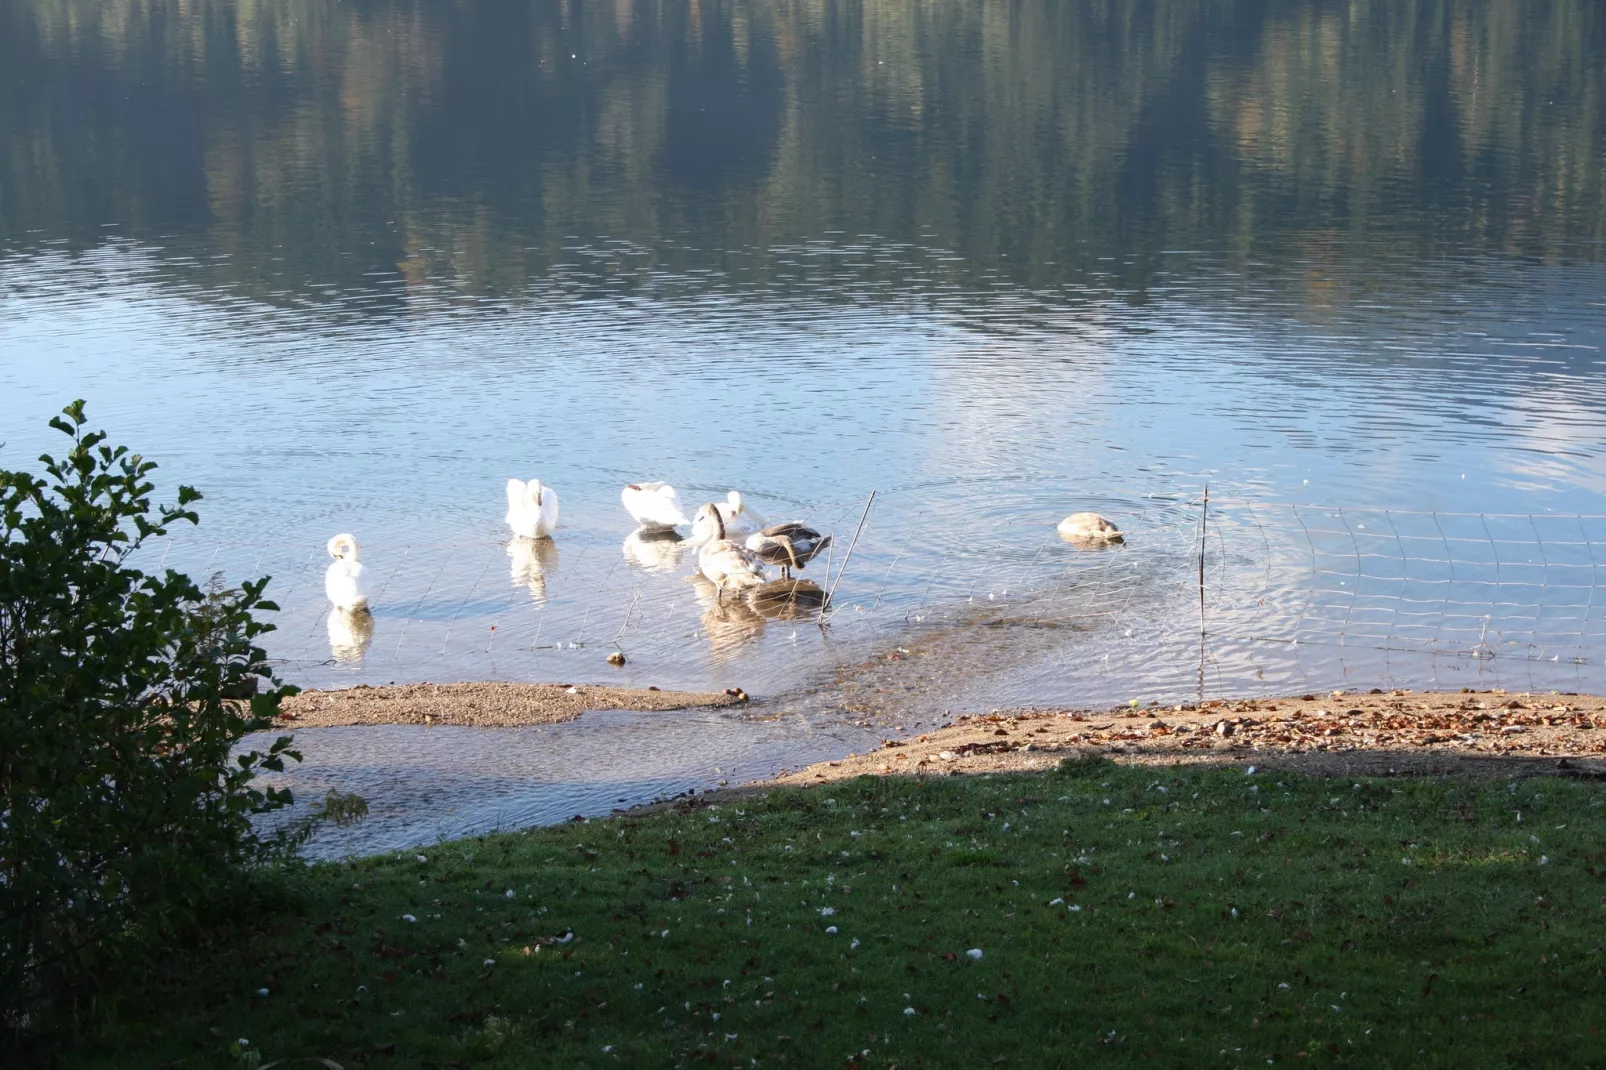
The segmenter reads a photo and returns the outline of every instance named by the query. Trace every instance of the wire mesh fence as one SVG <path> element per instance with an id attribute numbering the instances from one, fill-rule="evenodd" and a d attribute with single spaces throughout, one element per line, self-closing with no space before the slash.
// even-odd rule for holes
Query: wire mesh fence
<path id="1" fill-rule="evenodd" d="M 1207 530 L 1206 555 L 1216 554 L 1215 591 L 1206 580 L 1206 632 L 1270 642 L 1319 643 L 1489 659 L 1499 657 L 1600 664 L 1606 651 L 1606 608 L 1599 593 L 1606 577 L 1606 516 L 1497 514 L 1361 509 L 1229 502 L 1216 507 L 1218 522 Z M 1260 543 L 1258 554 L 1232 550 L 1232 539 Z"/>

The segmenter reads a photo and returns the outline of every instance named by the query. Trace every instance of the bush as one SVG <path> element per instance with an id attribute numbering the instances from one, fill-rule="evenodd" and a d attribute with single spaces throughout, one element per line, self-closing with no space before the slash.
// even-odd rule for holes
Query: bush
<path id="1" fill-rule="evenodd" d="M 282 696 L 294 690 L 274 681 L 255 640 L 271 628 L 255 612 L 278 608 L 262 597 L 267 579 L 205 591 L 179 572 L 148 575 L 132 563 L 139 550 L 176 523 L 197 524 L 195 489 L 180 486 L 176 505 L 151 506 L 150 462 L 86 430 L 81 400 L 50 423 L 73 439 L 64 460 L 42 457 L 46 478 L 0 469 L 0 1015 L 12 1029 L 39 1025 L 54 1011 L 92 999 L 120 964 L 142 956 L 195 921 L 207 901 L 246 869 L 287 848 L 291 835 L 261 836 L 250 817 L 290 804 L 290 792 L 252 786 L 258 770 L 282 770 L 285 758 L 300 759 L 283 736 L 264 753 L 231 754 L 244 734 L 267 728 Z"/>

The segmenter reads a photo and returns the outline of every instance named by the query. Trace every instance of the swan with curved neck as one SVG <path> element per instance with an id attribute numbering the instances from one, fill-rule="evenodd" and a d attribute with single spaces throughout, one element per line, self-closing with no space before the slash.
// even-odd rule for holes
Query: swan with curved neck
<path id="1" fill-rule="evenodd" d="M 748 535 L 764 527 L 764 521 L 744 501 L 740 491 L 730 490 L 724 501 L 708 503 L 699 509 L 692 522 L 692 542 L 703 542 L 715 538 L 731 538 Z M 708 519 L 710 509 L 720 519 L 722 533 L 716 535 L 714 528 Z"/>
<path id="2" fill-rule="evenodd" d="M 745 543 L 746 549 L 758 555 L 763 562 L 780 566 L 783 579 L 790 579 L 792 568 L 801 569 L 831 543 L 830 535 L 822 536 L 818 531 L 799 521 L 793 521 L 767 527 L 748 537 Z"/>
<path id="3" fill-rule="evenodd" d="M 355 537 L 348 533 L 340 533 L 331 538 L 326 547 L 333 560 L 326 570 L 325 587 L 327 597 L 337 611 L 348 613 L 362 612 L 369 608 L 370 586 L 368 572 L 359 559 L 359 548 Z"/>
<path id="4" fill-rule="evenodd" d="M 726 587 L 738 589 L 761 585 L 765 579 L 763 564 L 757 555 L 727 538 L 725 522 L 716 503 L 707 503 L 698 510 L 694 526 L 701 524 L 712 533 L 712 537 L 701 546 L 698 553 L 698 571 L 714 585 L 718 596 L 722 597 Z"/>
<path id="5" fill-rule="evenodd" d="M 508 509 L 505 519 L 516 538 L 546 538 L 551 536 L 558 522 L 559 506 L 556 491 L 534 479 L 527 482 L 516 479 L 508 479 L 506 487 Z"/>
<path id="6" fill-rule="evenodd" d="M 716 503 L 716 507 L 721 513 L 724 525 L 728 533 L 741 534 L 762 528 L 765 521 L 753 511 L 744 501 L 742 494 L 734 489 L 727 492 L 726 502 Z"/>

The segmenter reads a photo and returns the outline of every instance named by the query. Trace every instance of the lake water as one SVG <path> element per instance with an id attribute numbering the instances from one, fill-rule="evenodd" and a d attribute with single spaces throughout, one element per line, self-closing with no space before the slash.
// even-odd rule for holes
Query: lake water
<path id="1" fill-rule="evenodd" d="M 308 687 L 424 679 L 603 680 L 668 687 L 744 687 L 762 700 L 752 714 L 595 718 L 538 733 L 305 732 L 302 782 L 362 789 L 387 816 L 349 844 L 391 846 L 441 833 L 421 812 L 466 814 L 450 830 L 563 816 L 838 753 L 959 709 L 1387 685 L 1606 688 L 1606 74 L 1606 12 L 1590 0 L 1520 3 L 901 2 L 509 4 L 24 0 L 0 10 L 0 465 L 23 467 L 58 438 L 44 422 L 70 398 L 88 398 L 92 420 L 206 494 L 200 528 L 159 549 L 167 563 L 235 578 L 269 573 L 282 611 L 269 647 L 285 678 Z M 621 484 L 669 479 L 691 505 L 737 487 L 769 519 L 805 518 L 837 534 L 830 621 L 769 618 L 690 583 L 690 558 L 627 551 Z M 320 585 L 326 538 L 351 530 L 381 583 L 371 636 L 332 633 Z M 502 485 L 537 476 L 562 496 L 558 537 L 534 555 L 507 545 Z M 1096 508 L 1130 532 L 1124 547 L 1095 553 L 1058 540 L 1054 522 Z M 838 570 L 872 490 L 877 496 L 847 568 Z M 452 790 L 421 800 L 421 768 Z M 884 667 L 900 646 L 920 671 Z"/>

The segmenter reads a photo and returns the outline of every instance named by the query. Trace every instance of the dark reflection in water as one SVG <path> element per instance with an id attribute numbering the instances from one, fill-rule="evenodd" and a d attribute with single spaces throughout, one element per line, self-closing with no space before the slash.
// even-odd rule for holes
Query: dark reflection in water
<path id="1" fill-rule="evenodd" d="M 222 0 L 23 0 L 0 9 L 0 108 L 5 165 L 0 238 L 25 245 L 56 237 L 94 245 L 107 227 L 205 254 L 186 273 L 278 300 L 333 285 L 369 291 L 379 309 L 425 279 L 450 273 L 467 295 L 515 295 L 564 260 L 573 236 L 611 235 L 667 271 L 715 270 L 726 285 L 768 278 L 778 245 L 838 232 L 925 243 L 934 234 L 963 257 L 943 270 L 956 280 L 1007 278 L 1036 288 L 1094 279 L 1141 297 L 1168 249 L 1227 246 L 1242 269 L 1263 273 L 1277 257 L 1376 237 L 1430 249 L 1592 257 L 1606 230 L 1601 170 L 1606 144 L 1606 16 L 1592 0 L 1444 2 L 1138 0 L 1134 2 L 835 0 L 775 4 L 642 0 L 525 4 L 301 0 L 244 6 Z M 617 294 L 603 264 L 586 286 Z"/>

